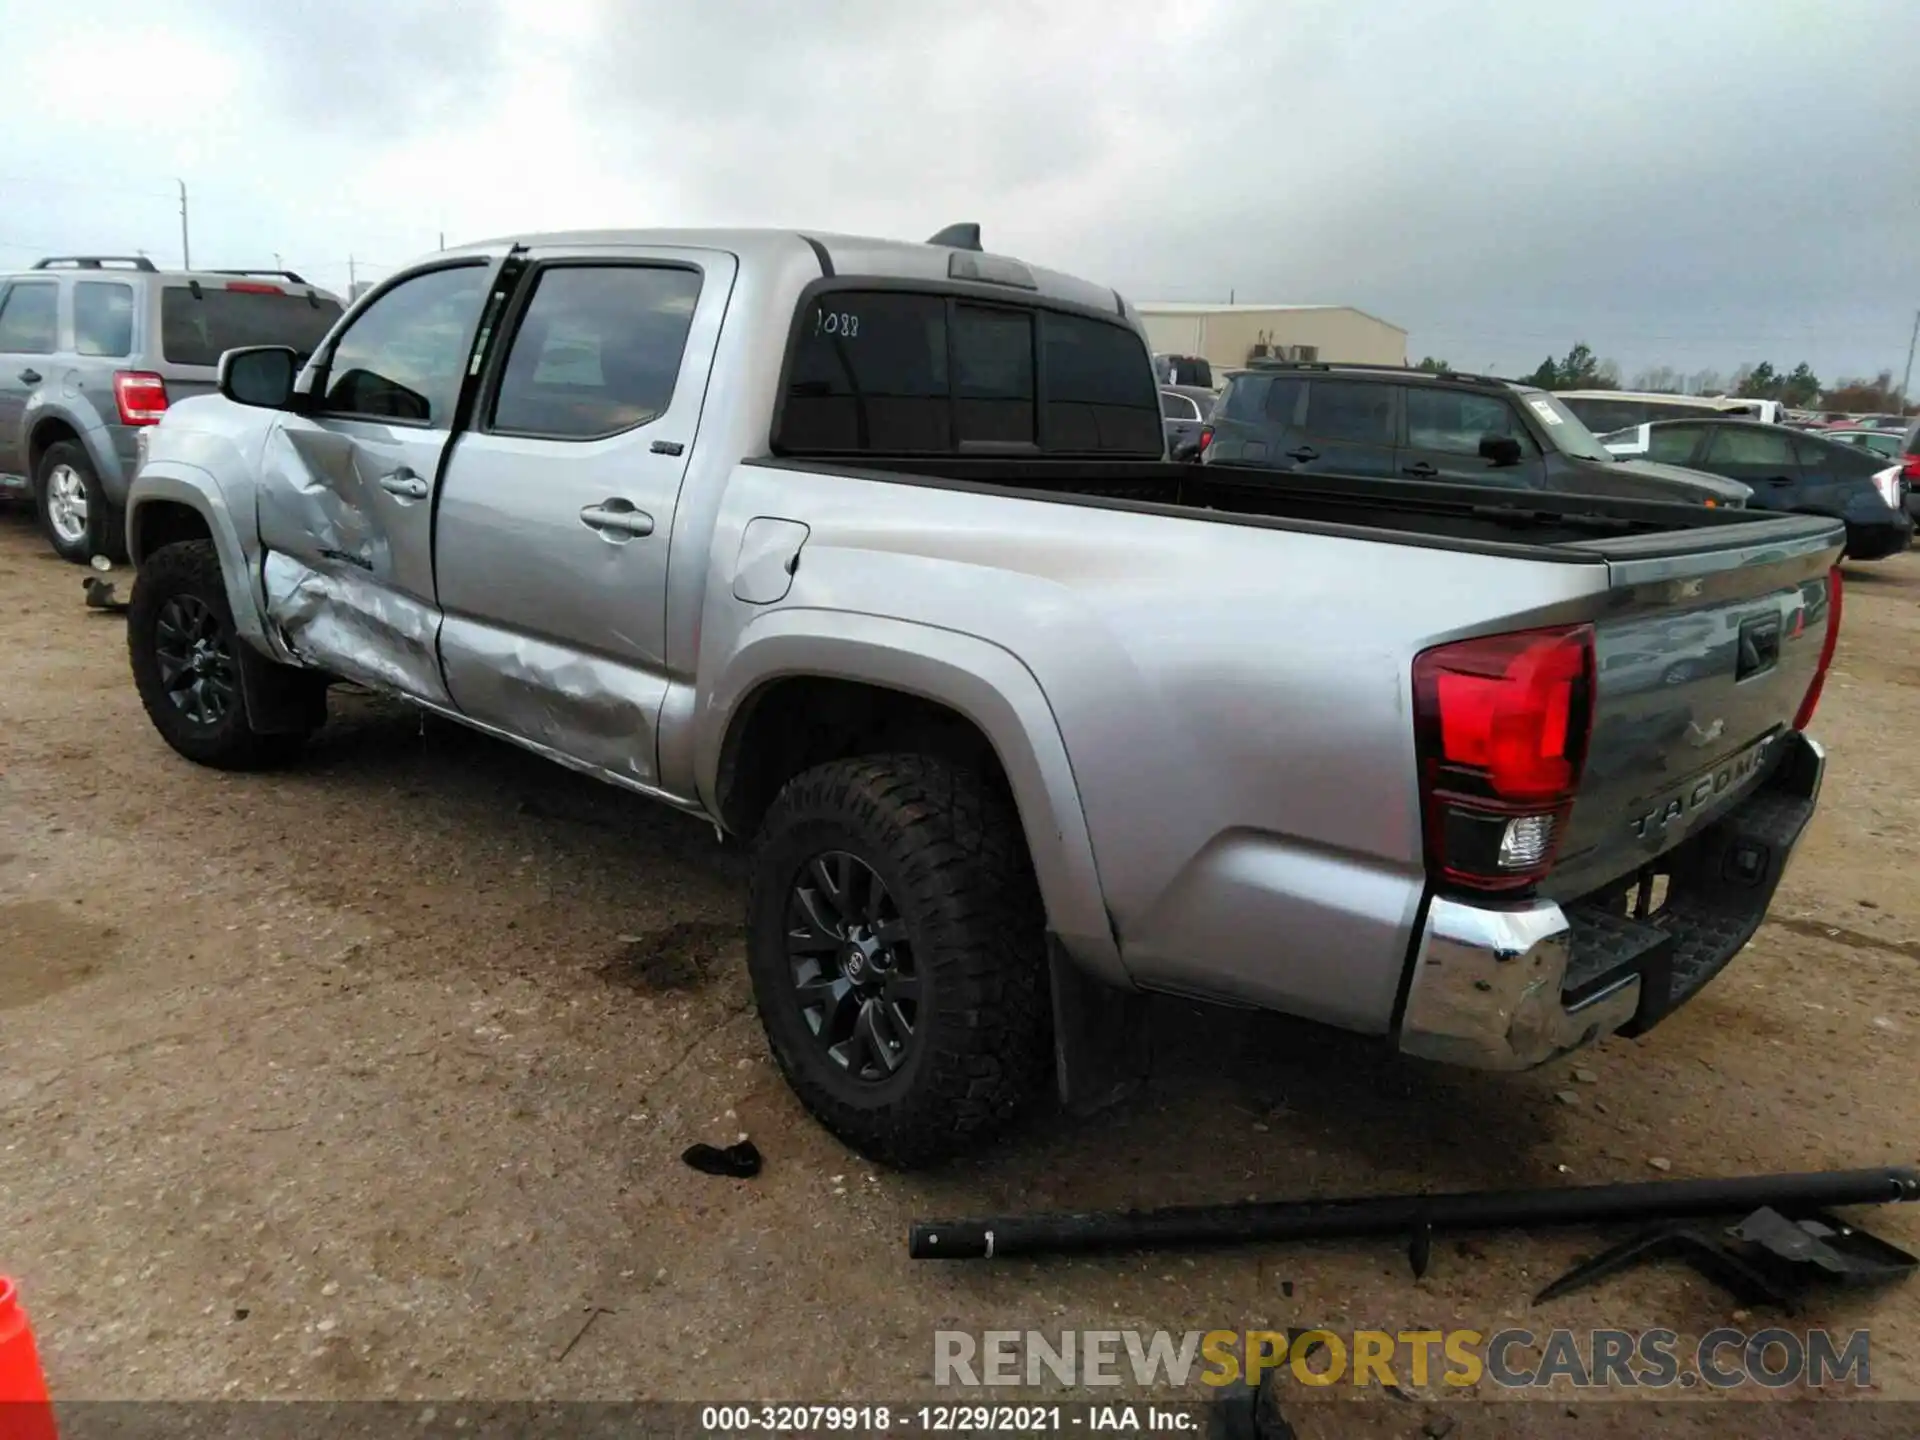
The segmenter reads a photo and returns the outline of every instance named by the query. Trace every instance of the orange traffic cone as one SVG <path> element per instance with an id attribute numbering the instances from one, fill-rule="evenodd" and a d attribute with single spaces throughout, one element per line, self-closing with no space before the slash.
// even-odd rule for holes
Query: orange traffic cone
<path id="1" fill-rule="evenodd" d="M 51 1405 L 30 1325 L 12 1281 L 0 1276 L 0 1440 L 57 1440 Z"/>

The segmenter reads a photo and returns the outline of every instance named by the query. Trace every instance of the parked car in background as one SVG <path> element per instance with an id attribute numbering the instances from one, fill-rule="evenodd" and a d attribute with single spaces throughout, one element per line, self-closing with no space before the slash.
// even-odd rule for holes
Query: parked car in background
<path id="1" fill-rule="evenodd" d="M 1827 439 L 1821 434 L 1743 420 L 1660 421 L 1611 434 L 1603 439 L 1607 448 L 1623 458 L 1648 460 L 1698 470 L 1743 483 L 1752 490 L 1751 508 L 1832 516 L 1847 524 L 1847 557 L 1864 562 L 1906 551 L 1912 540 L 1915 519 L 1908 513 L 1907 493 L 1875 480 L 1887 463 L 1867 450 Z"/>
<path id="2" fill-rule="evenodd" d="M 1853 417 L 1847 422 L 1848 428 L 1854 428 L 1897 433 L 1904 433 L 1914 426 L 1916 420 L 1912 416 L 1885 414 L 1873 414 Z"/>
<path id="3" fill-rule="evenodd" d="M 1691 396 L 1653 392 L 1635 392 L 1604 390 L 1555 391 L 1559 399 L 1596 435 L 1660 420 L 1688 418 L 1703 415 L 1731 415 L 1779 424 L 1785 412 L 1777 401 L 1718 396 Z"/>
<path id="4" fill-rule="evenodd" d="M 1731 506 L 1745 503 L 1746 487 L 1697 473 L 1618 461 L 1554 394 L 1512 381 L 1462 373 L 1318 362 L 1291 362 L 1231 373 L 1214 411 L 1202 452 L 1203 463 L 1255 467 L 1305 475 L 1320 473 Z"/>
<path id="5" fill-rule="evenodd" d="M 77 256 L 44 258 L 28 271 L 0 277 L 0 495 L 32 500 L 49 543 L 64 558 L 84 564 L 97 554 L 125 561 L 124 502 L 136 464 L 138 432 L 156 423 L 173 401 L 214 390 L 220 355 L 229 348 L 282 343 L 304 353 L 312 349 L 344 312 L 337 298 L 288 271 L 161 271 L 146 257 Z"/>
<path id="6" fill-rule="evenodd" d="M 933 1161 L 992 1134 L 1047 1082 L 1109 1095 L 1146 989 L 1317 1018 L 1428 1059 L 1512 1070 L 1626 1029 L 1642 1034 L 1707 985 L 1757 930 L 1819 794 L 1824 752 L 1807 736 L 1840 625 L 1836 521 L 1548 495 L 1488 514 L 1486 489 L 1333 478 L 1296 489 L 1247 472 L 1168 464 L 1144 329 L 1111 289 L 966 247 L 772 231 L 599 232 L 521 237 L 441 252 L 382 281 L 300 367 L 284 347 L 228 352 L 218 394 L 177 404 L 156 430 L 132 492 L 127 528 L 139 565 L 126 627 L 134 685 L 159 736 L 190 761 L 237 770 L 288 761 L 326 717 L 328 683 L 351 680 L 754 838 L 743 935 L 757 1011 L 780 1071 L 821 1122 L 860 1151 L 900 1164 Z"/>
<path id="7" fill-rule="evenodd" d="M 1203 429 L 1217 399 L 1210 389 L 1197 386 L 1162 386 L 1160 390 L 1160 405 L 1169 456 L 1174 459 L 1190 459 L 1198 456 L 1201 446 Z"/>

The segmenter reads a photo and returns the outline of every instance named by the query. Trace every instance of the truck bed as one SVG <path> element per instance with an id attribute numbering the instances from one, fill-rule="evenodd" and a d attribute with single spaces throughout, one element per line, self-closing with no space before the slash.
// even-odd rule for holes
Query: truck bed
<path id="1" fill-rule="evenodd" d="M 1808 539 L 1839 528 L 1829 519 L 1606 497 L 1522 492 L 1513 489 L 1322 474 L 1303 476 L 1278 471 L 1157 461 L 1056 459 L 1026 456 L 887 457 L 882 466 L 860 459 L 769 460 L 756 463 L 967 490 L 992 490 L 1030 498 L 1195 517 L 1196 512 L 1241 523 L 1378 540 L 1384 530 L 1405 543 L 1474 551 L 1591 563 L 1718 550 L 1768 540 Z"/>

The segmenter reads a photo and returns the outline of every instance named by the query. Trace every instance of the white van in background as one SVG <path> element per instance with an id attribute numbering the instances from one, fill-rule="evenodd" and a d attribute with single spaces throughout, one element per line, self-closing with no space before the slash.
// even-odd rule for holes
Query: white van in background
<path id="1" fill-rule="evenodd" d="M 1737 415 L 1773 424 L 1781 423 L 1785 410 L 1779 401 L 1722 396 L 1693 396 L 1661 393 L 1606 390 L 1556 391 L 1558 398 L 1597 436 L 1655 421 L 1682 418 L 1697 418 L 1704 414 Z"/>

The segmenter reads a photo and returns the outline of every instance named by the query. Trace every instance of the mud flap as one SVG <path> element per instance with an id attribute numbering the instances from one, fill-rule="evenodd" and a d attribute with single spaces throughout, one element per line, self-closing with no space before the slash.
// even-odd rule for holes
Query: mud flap
<path id="1" fill-rule="evenodd" d="M 1147 1023 L 1147 997 L 1136 991 L 1119 989 L 1089 974 L 1050 935 L 1048 945 L 1056 1056 L 1056 1076 L 1061 1103 L 1071 1114 L 1086 1115 L 1120 1102 L 1141 1087 L 1150 1069 L 1151 1049 Z"/>
<path id="2" fill-rule="evenodd" d="M 237 644 L 242 692 L 250 729 L 259 734 L 310 733 L 325 723 L 327 678 L 319 673 L 276 664 L 243 642 Z"/>

